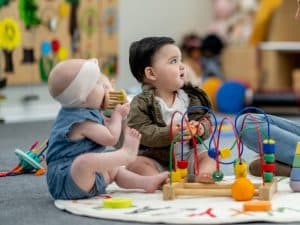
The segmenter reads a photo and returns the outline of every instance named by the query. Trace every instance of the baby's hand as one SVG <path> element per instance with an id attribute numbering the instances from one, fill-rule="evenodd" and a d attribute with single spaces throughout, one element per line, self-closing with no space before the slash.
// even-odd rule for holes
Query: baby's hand
<path id="1" fill-rule="evenodd" d="M 193 120 L 190 121 L 190 126 L 192 130 L 193 134 L 193 136 L 196 132 L 197 130 L 197 135 L 202 136 L 204 133 L 204 128 L 203 126 L 200 122 Z"/>
<path id="2" fill-rule="evenodd" d="M 180 134 L 181 130 L 181 123 L 173 123 L 172 128 L 172 133 L 173 137 L 174 137 L 179 134 Z M 186 130 L 186 126 L 184 126 L 183 128 L 183 132 L 186 134 L 183 136 L 183 140 L 186 141 L 191 139 L 191 136 L 187 134 L 189 133 L 187 129 Z M 181 135 L 178 140 L 179 141 L 181 141 Z"/>
<path id="3" fill-rule="evenodd" d="M 124 118 L 128 115 L 130 108 L 130 104 L 128 103 L 127 103 L 120 105 L 119 103 L 115 108 L 115 112 L 119 113 L 123 119 Z"/>
<path id="4" fill-rule="evenodd" d="M 197 134 L 201 137 L 204 133 L 205 132 L 203 124 L 199 123 L 198 127 L 198 131 Z"/>
<path id="5" fill-rule="evenodd" d="M 172 126 L 171 131 L 172 129 L 172 136 L 175 137 L 180 131 L 180 123 L 173 123 Z"/>

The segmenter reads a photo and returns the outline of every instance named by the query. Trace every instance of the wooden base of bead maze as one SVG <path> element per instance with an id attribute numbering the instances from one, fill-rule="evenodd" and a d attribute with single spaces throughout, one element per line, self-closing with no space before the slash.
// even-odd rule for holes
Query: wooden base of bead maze
<path id="1" fill-rule="evenodd" d="M 203 196 L 230 197 L 232 196 L 231 191 L 231 187 L 232 183 L 219 182 L 214 184 L 194 183 L 186 183 L 184 180 L 180 182 L 176 182 L 171 185 L 168 183 L 163 186 L 163 200 L 171 200 L 175 199 L 179 196 Z M 255 189 L 254 196 L 258 196 L 259 200 L 271 200 L 273 196 L 277 191 L 277 180 L 273 178 L 273 181 L 268 183 L 254 183 Z"/>

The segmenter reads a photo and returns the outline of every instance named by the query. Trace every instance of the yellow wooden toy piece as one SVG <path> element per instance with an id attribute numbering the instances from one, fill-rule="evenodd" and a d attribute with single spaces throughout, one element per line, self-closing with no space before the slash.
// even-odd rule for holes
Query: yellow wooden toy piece
<path id="1" fill-rule="evenodd" d="M 225 147 L 220 150 L 220 155 L 221 159 L 224 159 L 232 157 L 231 156 L 231 151 L 229 147 Z"/>
<path id="2" fill-rule="evenodd" d="M 247 175 L 247 164 L 243 161 L 241 162 L 237 162 L 234 166 L 234 173 L 236 178 L 242 177 L 246 177 Z"/>
<path id="3" fill-rule="evenodd" d="M 241 178 L 237 178 L 235 182 L 232 184 L 231 189 L 232 192 L 231 193 L 233 198 L 238 201 L 248 201 L 252 199 L 255 193 L 255 187 L 253 183 L 248 179 L 244 177 L 239 177 Z"/>
<path id="4" fill-rule="evenodd" d="M 266 139 L 262 142 L 265 144 L 275 144 L 276 143 L 275 140 L 271 139 Z"/>
<path id="5" fill-rule="evenodd" d="M 176 171 L 172 171 L 170 175 L 170 177 L 172 181 L 173 182 L 177 182 L 181 181 L 182 177 L 180 169 L 176 169 Z"/>
<path id="6" fill-rule="evenodd" d="M 243 204 L 243 211 L 268 211 L 272 210 L 272 206 L 270 201 L 248 201 Z"/>
<path id="7" fill-rule="evenodd" d="M 103 202 L 103 208 L 128 208 L 132 206 L 132 199 L 128 198 L 107 198 L 109 199 L 104 199 Z"/>
<path id="8" fill-rule="evenodd" d="M 221 131 L 227 132 L 232 131 L 232 126 L 228 124 L 223 124 L 221 128 Z"/>
<path id="9" fill-rule="evenodd" d="M 296 151 L 295 150 L 295 155 L 300 155 L 300 142 L 297 142 Z"/>
<path id="10" fill-rule="evenodd" d="M 185 178 L 187 175 L 187 168 L 183 169 L 179 168 L 176 169 L 180 172 L 181 178 Z"/>

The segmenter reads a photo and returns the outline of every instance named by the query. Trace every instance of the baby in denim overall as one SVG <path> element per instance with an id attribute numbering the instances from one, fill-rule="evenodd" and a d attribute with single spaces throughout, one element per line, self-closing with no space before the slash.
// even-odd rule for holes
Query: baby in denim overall
<path id="1" fill-rule="evenodd" d="M 49 140 L 48 151 L 46 157 L 48 167 L 47 172 L 47 182 L 49 190 L 54 199 L 79 199 L 86 198 L 105 193 L 106 186 L 110 183 L 114 181 L 122 188 L 139 188 L 149 192 L 155 191 L 168 176 L 168 173 L 163 173 L 153 176 L 142 176 L 126 170 L 127 165 L 135 160 L 140 142 L 141 134 L 134 129 L 126 127 L 124 133 L 124 140 L 122 148 L 112 151 L 105 151 L 105 147 L 115 145 L 119 139 L 121 133 L 122 121 L 127 115 L 129 111 L 129 103 L 117 105 L 111 115 L 110 119 L 104 123 L 104 118 L 101 111 L 106 100 L 106 93 L 112 89 L 110 82 L 106 78 L 100 71 L 97 60 L 93 59 L 70 59 L 59 63 L 53 68 L 49 76 L 49 91 L 52 97 L 59 102 L 62 106 L 53 125 Z"/>

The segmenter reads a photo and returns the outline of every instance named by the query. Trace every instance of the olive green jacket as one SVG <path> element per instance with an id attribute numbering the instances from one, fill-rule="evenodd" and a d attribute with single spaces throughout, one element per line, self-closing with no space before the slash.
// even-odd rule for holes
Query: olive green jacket
<path id="1" fill-rule="evenodd" d="M 133 98 L 130 105 L 131 108 L 128 117 L 128 126 L 137 130 L 142 134 L 139 155 L 143 155 L 154 159 L 165 165 L 168 165 L 168 154 L 171 142 L 169 134 L 169 127 L 165 123 L 163 119 L 159 103 L 155 98 L 155 87 L 148 85 L 143 85 L 141 93 Z M 190 86 L 192 85 L 187 85 L 182 88 L 186 93 L 190 99 L 190 106 L 205 106 L 210 108 L 211 104 L 205 92 L 198 88 Z M 209 119 L 210 117 L 206 110 L 198 109 L 190 112 L 188 115 L 189 120 L 196 120 L 201 122 L 204 117 Z M 202 123 L 205 131 L 202 137 L 203 139 L 207 139 L 211 133 L 211 122 L 207 123 Z"/>

